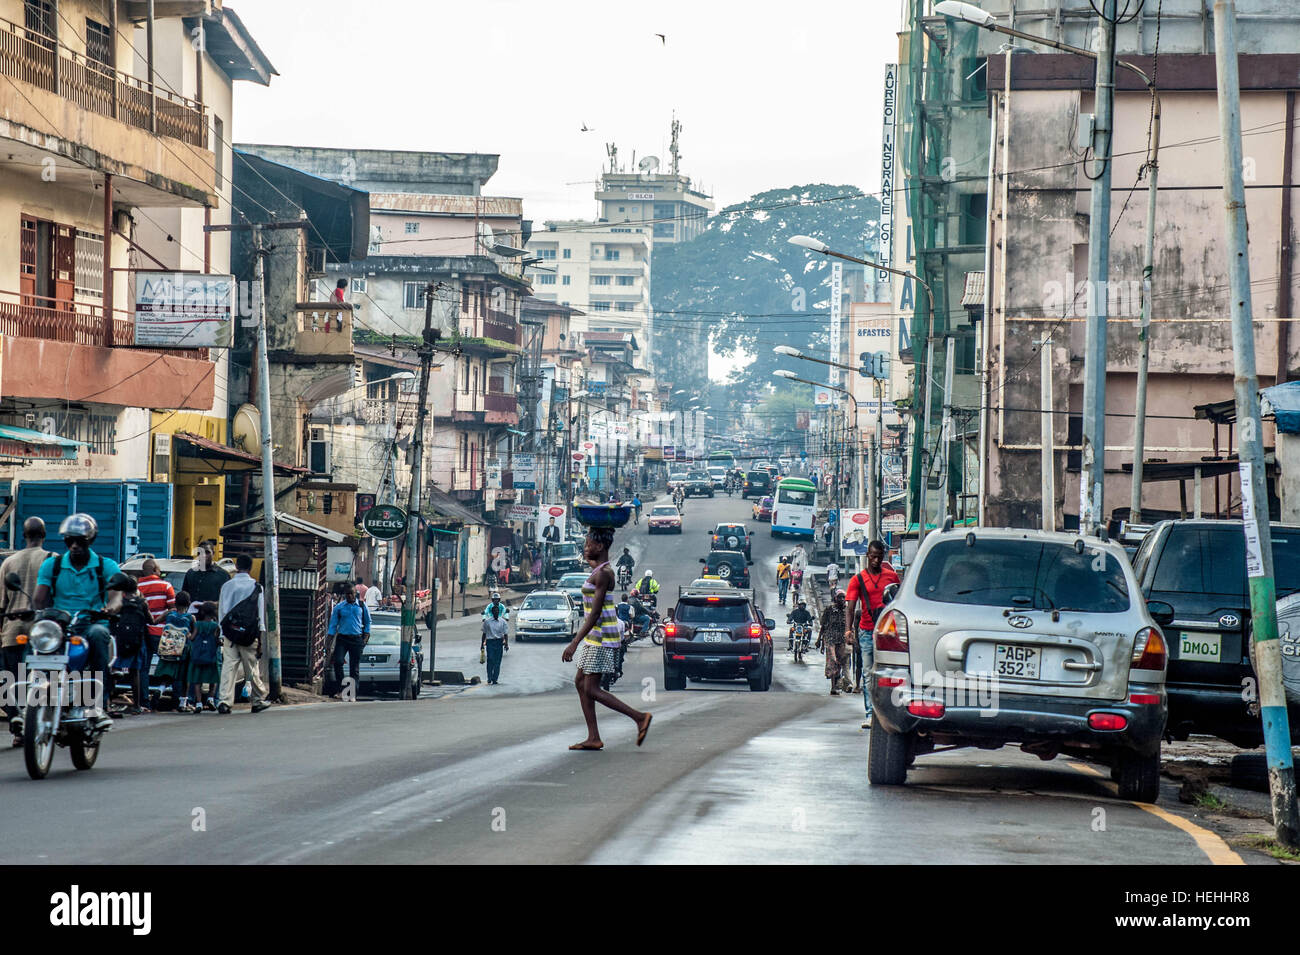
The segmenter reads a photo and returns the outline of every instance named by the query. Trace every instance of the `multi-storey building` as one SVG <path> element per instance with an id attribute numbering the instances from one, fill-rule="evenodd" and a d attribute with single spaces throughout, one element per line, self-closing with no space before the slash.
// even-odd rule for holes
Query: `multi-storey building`
<path id="1" fill-rule="evenodd" d="M 623 332 L 647 338 L 653 334 L 653 318 L 650 304 L 651 240 L 649 226 L 575 221 L 553 221 L 545 223 L 545 229 L 533 234 L 526 247 L 530 255 L 541 260 L 534 272 L 534 291 L 537 298 L 570 306 L 587 314 L 571 322 L 575 331 Z"/>

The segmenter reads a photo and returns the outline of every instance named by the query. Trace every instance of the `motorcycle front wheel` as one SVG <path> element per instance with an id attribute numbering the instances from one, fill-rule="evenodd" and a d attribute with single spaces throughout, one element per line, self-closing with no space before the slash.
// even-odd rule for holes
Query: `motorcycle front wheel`
<path id="1" fill-rule="evenodd" d="M 54 707 L 50 705 L 29 705 L 26 709 L 24 725 L 24 756 L 27 772 L 32 779 L 37 780 L 45 778 L 50 768 L 55 747 L 54 730 Z"/>
<path id="2" fill-rule="evenodd" d="M 654 645 L 662 645 L 664 641 L 664 629 L 662 625 L 656 625 L 651 632 L 651 639 Z"/>

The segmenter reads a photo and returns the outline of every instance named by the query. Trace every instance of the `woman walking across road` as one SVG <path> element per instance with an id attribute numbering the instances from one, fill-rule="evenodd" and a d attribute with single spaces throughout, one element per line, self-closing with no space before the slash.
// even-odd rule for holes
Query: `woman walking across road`
<path id="1" fill-rule="evenodd" d="M 595 706 L 599 703 L 634 720 L 638 725 L 637 746 L 643 744 L 653 715 L 632 708 L 600 686 L 601 674 L 615 671 L 622 633 L 614 601 L 615 577 L 609 562 L 609 550 L 614 538 L 614 528 L 593 526 L 588 532 L 583 554 L 593 571 L 582 588 L 586 617 L 577 635 L 565 649 L 561 658 L 566 662 L 573 661 L 576 653 L 578 666 L 575 683 L 588 732 L 586 740 L 568 747 L 572 750 L 599 750 L 604 747 L 598 729 Z"/>
<path id="2" fill-rule="evenodd" d="M 843 679 L 843 671 L 849 655 L 845 625 L 847 607 L 844 593 L 836 590 L 830 603 L 822 612 L 819 622 L 819 642 L 822 643 L 825 657 L 825 675 L 830 681 L 830 695 L 839 695 L 840 684 Z"/>

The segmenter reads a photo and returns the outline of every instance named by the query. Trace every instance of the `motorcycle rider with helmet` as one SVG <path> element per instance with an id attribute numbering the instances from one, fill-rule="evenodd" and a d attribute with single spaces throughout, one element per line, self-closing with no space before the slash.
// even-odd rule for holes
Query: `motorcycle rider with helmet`
<path id="1" fill-rule="evenodd" d="M 813 616 L 807 609 L 806 601 L 802 600 L 798 601 L 797 608 L 787 615 L 787 624 L 802 625 L 812 626 Z M 793 628 L 791 628 L 789 636 L 789 644 L 786 650 L 792 650 L 794 637 Z"/>
<path id="2" fill-rule="evenodd" d="M 626 569 L 629 581 L 633 579 L 633 574 L 635 562 L 630 553 L 629 549 L 625 547 L 622 554 L 616 561 L 616 567 L 620 572 L 624 569 Z"/>
<path id="3" fill-rule="evenodd" d="M 643 576 L 638 582 L 635 589 L 637 594 L 642 598 L 643 602 L 649 602 L 651 606 L 657 605 L 657 594 L 660 588 L 659 582 L 654 577 L 653 569 L 646 569 Z"/>
<path id="4" fill-rule="evenodd" d="M 74 618 L 79 611 L 104 609 L 111 590 L 123 588 L 110 586 L 121 572 L 117 562 L 96 553 L 91 547 L 97 536 L 97 522 L 89 514 L 75 513 L 65 518 L 58 530 L 68 550 L 45 559 L 39 570 L 32 604 L 37 611 L 52 608 L 75 615 L 69 632 L 83 636 L 88 646 L 88 668 L 101 681 L 103 695 L 94 710 L 93 728 L 103 730 L 113 725 L 104 708 L 110 689 L 109 659 L 110 633 L 107 624 L 99 621 L 89 622 Z"/>

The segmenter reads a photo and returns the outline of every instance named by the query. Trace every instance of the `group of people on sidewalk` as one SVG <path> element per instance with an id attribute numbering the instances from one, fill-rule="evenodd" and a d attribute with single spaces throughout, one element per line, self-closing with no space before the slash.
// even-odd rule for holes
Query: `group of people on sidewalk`
<path id="1" fill-rule="evenodd" d="M 120 707 L 97 707 L 96 722 L 104 728 L 115 718 L 153 710 L 150 668 L 156 653 L 160 661 L 152 677 L 172 689 L 180 713 L 231 712 L 235 686 L 241 674 L 250 687 L 254 713 L 270 706 L 260 670 L 261 645 L 265 624 L 261 587 L 251 576 L 252 560 L 244 554 L 237 558 L 234 577 L 214 564 L 211 544 L 200 545 L 179 593 L 161 575 L 155 559 L 144 560 L 138 581 L 123 573 L 116 562 L 93 551 L 98 523 L 87 514 L 72 514 L 62 522 L 59 531 L 66 549 L 60 554 L 45 550 L 46 526 L 39 516 L 24 521 L 24 548 L 0 563 L 0 580 L 14 572 L 21 586 L 6 591 L 0 611 L 6 616 L 0 636 L 0 665 L 16 678 L 34 621 L 18 619 L 22 611 L 52 608 L 70 613 L 107 610 L 112 614 L 109 624 L 73 621 L 90 648 L 88 667 L 106 686 L 105 703 L 112 697 L 112 671 L 129 673 L 130 703 Z M 16 743 L 23 724 L 15 701 L 6 701 L 4 711 Z"/>

